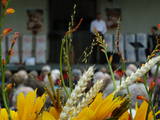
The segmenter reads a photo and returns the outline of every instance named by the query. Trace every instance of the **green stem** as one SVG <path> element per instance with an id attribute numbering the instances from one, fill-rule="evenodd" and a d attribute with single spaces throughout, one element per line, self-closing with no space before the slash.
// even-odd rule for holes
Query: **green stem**
<path id="1" fill-rule="evenodd" d="M 130 101 L 129 104 L 129 108 L 131 119 L 132 120 L 133 120 L 132 110 L 131 97 L 131 96 L 128 86 L 126 87 L 129 97 Z"/>
<path id="2" fill-rule="evenodd" d="M 69 60 L 70 56 L 70 53 L 71 49 L 69 43 L 70 45 L 70 40 L 69 42 L 71 35 L 70 34 L 65 37 L 65 40 L 66 44 L 65 42 L 66 48 L 67 61 L 66 59 L 67 68 L 68 72 L 67 72 L 69 77 L 69 81 L 70 93 L 71 93 L 73 88 L 73 84 L 71 72 L 70 59 Z"/>
<path id="3" fill-rule="evenodd" d="M 1 36 L 2 34 L 2 30 L 3 32 L 2 28 L 5 21 L 4 18 L 5 20 L 5 12 L 7 9 L 9 5 L 10 1 L 11 0 L 8 0 L 4 9 L 2 5 L 1 7 L 1 11 L 0 22 L 0 34 L 1 32 L 0 39 L 0 70 L 2 75 L 1 80 L 2 78 L 2 88 L 1 86 L 2 92 L 2 97 L 4 105 L 5 109 L 6 108 L 8 115 L 8 119 L 11 120 L 10 108 L 9 107 L 8 102 L 8 98 L 7 93 L 5 87 L 5 77 L 6 65 L 2 63 L 2 42 L 3 36 Z"/>
<path id="4" fill-rule="evenodd" d="M 6 66 L 2 64 L 2 36 L 0 39 L 0 67 L 2 75 L 1 79 L 2 77 L 2 88 L 1 86 L 2 92 L 2 97 L 4 105 L 4 106 L 6 109 L 8 114 L 9 120 L 11 120 L 10 110 L 9 109 L 7 100 L 7 96 L 5 86 L 5 76 Z"/>
<path id="5" fill-rule="evenodd" d="M 129 104 L 129 108 L 131 119 L 132 120 L 133 120 L 132 107 L 131 100 L 131 96 L 128 85 L 127 88 L 126 86 L 127 92 L 129 96 L 130 101 Z M 126 67 L 125 62 L 123 59 L 124 58 L 121 58 L 122 70 L 124 73 L 126 71 Z M 120 85 L 121 85 L 122 80 L 121 78 Z"/>
<path id="6" fill-rule="evenodd" d="M 68 98 L 70 96 L 66 87 L 63 76 L 63 59 L 62 55 L 63 57 L 63 52 L 64 40 L 62 39 L 61 47 L 60 54 L 60 66 L 61 78 L 63 87 Z"/>
<path id="7" fill-rule="evenodd" d="M 2 66 L 2 96 L 4 105 L 8 113 L 9 120 L 11 120 L 11 116 L 9 107 L 8 103 L 7 94 L 5 87 L 5 75 L 6 67 L 5 66 L 6 65 Z"/>
<path id="8" fill-rule="evenodd" d="M 149 99 L 149 103 L 148 101 L 149 104 L 147 113 L 146 118 L 146 120 L 148 120 L 148 115 L 150 111 L 150 106 L 153 113 L 154 120 L 156 120 L 155 112 L 154 111 L 154 107 L 152 101 L 152 93 L 151 95 L 147 87 L 147 75 L 145 75 L 144 78 L 144 85 L 147 92 Z"/>
<path id="9" fill-rule="evenodd" d="M 71 63 L 70 59 L 66 60 L 68 61 L 67 64 L 68 68 L 68 72 L 70 85 L 71 93 L 73 89 L 73 83 L 72 72 Z M 68 46 L 69 49 L 67 55 L 68 53 L 68 58 L 70 58 L 70 56 L 72 49 L 70 44 L 71 44 L 70 40 Z"/>
<path id="10" fill-rule="evenodd" d="M 113 83 L 114 89 L 115 91 L 117 87 L 116 86 L 116 82 L 113 70 L 110 62 L 108 57 L 107 50 L 108 49 L 105 49 L 105 53 L 104 51 L 108 64 L 109 70 L 111 74 L 111 76 Z"/>

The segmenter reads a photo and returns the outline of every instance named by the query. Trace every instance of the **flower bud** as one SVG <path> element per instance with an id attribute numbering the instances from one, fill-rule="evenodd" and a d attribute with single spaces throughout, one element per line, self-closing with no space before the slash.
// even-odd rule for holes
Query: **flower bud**
<path id="1" fill-rule="evenodd" d="M 140 100 L 145 100 L 147 102 L 149 101 L 143 96 L 137 96 L 137 99 Z"/>
<path id="2" fill-rule="evenodd" d="M 9 8 L 6 10 L 6 14 L 11 14 L 15 13 L 15 9 L 11 8 Z"/>
<path id="3" fill-rule="evenodd" d="M 153 81 L 152 81 L 149 86 L 149 90 L 151 90 L 155 87 L 156 83 Z"/>
<path id="4" fill-rule="evenodd" d="M 4 36 L 9 34 L 12 30 L 11 28 L 7 28 L 3 30 L 2 35 Z"/>

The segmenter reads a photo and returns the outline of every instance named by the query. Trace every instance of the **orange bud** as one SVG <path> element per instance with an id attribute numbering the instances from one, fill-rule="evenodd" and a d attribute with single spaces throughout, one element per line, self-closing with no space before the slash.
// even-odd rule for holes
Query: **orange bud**
<path id="1" fill-rule="evenodd" d="M 6 5 L 8 1 L 9 0 L 1 0 L 2 6 L 5 7 L 6 7 Z"/>
<path id="2" fill-rule="evenodd" d="M 10 49 L 9 52 L 9 56 L 13 56 L 14 54 L 14 53 L 13 49 Z"/>
<path id="3" fill-rule="evenodd" d="M 136 80 L 136 82 L 139 82 L 144 83 L 144 80 L 140 77 L 139 76 Z"/>
<path id="4" fill-rule="evenodd" d="M 9 34 L 12 30 L 11 28 L 7 28 L 3 30 L 2 34 L 5 35 Z"/>
<path id="5" fill-rule="evenodd" d="M 15 13 L 15 9 L 11 8 L 9 8 L 6 10 L 6 14 L 11 14 Z"/>
<path id="6" fill-rule="evenodd" d="M 150 83 L 149 90 L 151 90 L 155 87 L 156 83 L 153 81 Z"/>
<path id="7" fill-rule="evenodd" d="M 157 28 L 160 29 L 160 24 L 157 24 Z"/>
<path id="8" fill-rule="evenodd" d="M 137 96 L 137 99 L 140 100 L 145 100 L 147 102 L 149 101 L 143 96 Z"/>
<path id="9" fill-rule="evenodd" d="M 13 84 L 9 83 L 11 84 L 7 84 L 6 88 L 7 86 L 7 90 L 9 90 L 13 88 Z"/>
<path id="10" fill-rule="evenodd" d="M 16 39 L 14 39 L 13 41 L 12 39 L 12 44 L 15 44 L 16 43 Z"/>
<path id="11" fill-rule="evenodd" d="M 144 64 L 140 65 L 142 66 L 146 65 Z"/>
<path id="12" fill-rule="evenodd" d="M 5 65 L 6 63 L 5 59 L 2 59 L 2 64 Z"/>

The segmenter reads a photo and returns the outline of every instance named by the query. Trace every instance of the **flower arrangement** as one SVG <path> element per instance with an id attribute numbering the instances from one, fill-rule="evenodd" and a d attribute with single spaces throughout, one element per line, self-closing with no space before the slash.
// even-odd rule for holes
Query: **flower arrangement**
<path id="1" fill-rule="evenodd" d="M 54 82 L 53 82 L 50 74 L 48 74 L 48 78 L 50 85 L 45 87 L 45 92 L 42 96 L 38 97 L 36 96 L 37 90 L 30 92 L 25 96 L 22 92 L 17 96 L 17 100 L 15 110 L 9 109 L 8 96 L 8 90 L 13 87 L 11 84 L 5 85 L 5 76 L 6 66 L 9 62 L 10 58 L 13 54 L 13 47 L 20 33 L 14 33 L 11 45 L 6 58 L 2 58 L 2 39 L 13 30 L 10 28 L 6 28 L 0 31 L 0 70 L 2 74 L 2 83 L 1 88 L 3 100 L 4 108 L 0 108 L 0 120 L 157 120 L 156 116 L 160 113 L 160 111 L 156 111 L 152 101 L 153 93 L 155 85 L 155 81 L 151 82 L 149 86 L 146 84 L 147 72 L 155 65 L 160 62 L 160 56 L 151 55 L 147 62 L 143 65 L 134 73 L 124 79 L 121 79 L 121 84 L 117 87 L 114 74 L 112 67 L 112 57 L 109 58 L 107 54 L 107 47 L 102 37 L 95 31 L 96 38 L 95 42 L 97 43 L 92 43 L 91 52 L 93 47 L 98 43 L 101 48 L 102 52 L 105 53 L 108 64 L 108 68 L 110 72 L 113 82 L 114 90 L 111 94 L 104 98 L 104 94 L 100 91 L 104 81 L 103 79 L 98 80 L 86 93 L 87 84 L 92 80 L 94 73 L 94 66 L 88 68 L 83 74 L 75 87 L 74 88 L 71 80 L 72 76 L 71 72 L 70 53 L 72 49 L 72 33 L 76 31 L 80 25 L 83 19 L 81 19 L 79 23 L 75 28 L 74 21 L 74 17 L 76 13 L 76 6 L 75 4 L 73 14 L 71 17 L 71 21 L 69 24 L 69 28 L 64 37 L 62 41 L 61 49 L 60 54 L 60 68 L 61 74 L 63 64 L 67 65 L 69 77 L 69 90 L 65 85 L 63 76 L 61 76 L 62 85 L 60 89 L 55 90 L 54 87 Z M 149 98 L 146 98 L 142 96 L 137 96 L 137 99 L 143 100 L 143 103 L 139 106 L 135 103 L 136 109 L 136 113 L 133 117 L 131 110 L 130 103 L 130 92 L 128 89 L 128 94 L 125 96 L 118 96 L 118 92 L 122 90 L 127 88 L 139 79 L 144 77 L 144 85 L 148 94 Z M 15 12 L 13 8 L 8 8 L 10 1 L 8 0 L 1 0 L 1 5 L 0 28 L 3 28 L 4 17 Z M 66 101 L 63 101 L 60 96 L 61 96 L 61 89 L 64 89 L 67 99 Z M 116 45 L 118 48 L 119 38 L 119 33 L 120 25 L 118 25 L 117 32 L 117 36 Z M 117 72 L 122 78 L 125 74 L 125 69 L 117 71 Z M 45 103 L 48 98 L 51 100 L 52 104 L 46 107 Z M 84 51 L 86 57 L 82 60 L 86 63 L 88 57 Z M 121 61 L 123 66 L 125 63 L 124 58 L 122 57 Z M 156 54 L 158 50 L 156 47 Z M 89 51 L 89 56 L 91 53 Z M 119 51 L 119 48 L 116 49 Z"/>

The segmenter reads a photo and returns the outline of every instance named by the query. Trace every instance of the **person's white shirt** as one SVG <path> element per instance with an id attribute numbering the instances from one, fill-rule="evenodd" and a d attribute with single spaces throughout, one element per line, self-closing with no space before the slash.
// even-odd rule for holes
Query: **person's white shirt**
<path id="1" fill-rule="evenodd" d="M 91 22 L 90 30 L 93 34 L 94 33 L 96 29 L 97 31 L 103 33 L 101 34 L 105 34 L 107 31 L 107 29 L 105 21 L 101 20 L 96 20 L 98 19 L 94 20 Z"/>

